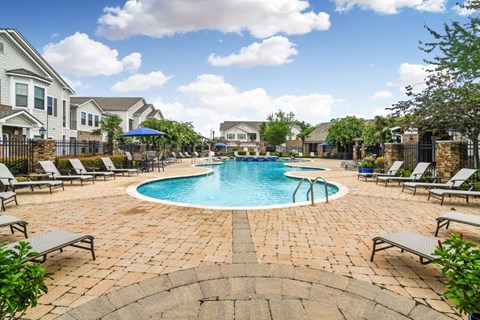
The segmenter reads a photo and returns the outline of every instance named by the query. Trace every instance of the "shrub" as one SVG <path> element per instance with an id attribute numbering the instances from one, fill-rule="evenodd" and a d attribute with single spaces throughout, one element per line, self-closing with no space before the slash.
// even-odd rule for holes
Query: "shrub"
<path id="1" fill-rule="evenodd" d="M 372 157 L 365 157 L 360 164 L 361 167 L 364 168 L 374 168 L 375 164 L 375 159 Z"/>
<path id="2" fill-rule="evenodd" d="M 385 160 L 387 160 L 383 157 L 377 157 L 375 160 L 375 167 L 378 169 L 384 169 L 385 165 Z"/>
<path id="3" fill-rule="evenodd" d="M 21 242 L 16 245 L 14 250 L 5 250 L 5 244 L 0 245 L 0 319 L 17 318 L 21 317 L 29 307 L 35 307 L 37 304 L 37 299 L 43 294 L 48 292 L 48 289 L 44 282 L 46 278 L 51 278 L 51 273 L 46 273 L 46 269 L 41 267 L 39 263 L 26 262 L 31 258 L 39 255 L 30 251 L 32 247 L 26 242 Z"/>

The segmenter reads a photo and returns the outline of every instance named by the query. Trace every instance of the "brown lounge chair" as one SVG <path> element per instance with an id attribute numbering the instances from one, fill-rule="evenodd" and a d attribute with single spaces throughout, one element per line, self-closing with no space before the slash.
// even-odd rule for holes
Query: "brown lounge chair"
<path id="1" fill-rule="evenodd" d="M 470 225 L 480 227 L 480 216 L 478 215 L 467 214 L 455 211 L 448 211 L 443 214 L 437 218 L 437 226 L 435 236 L 437 236 L 440 228 L 444 227 L 449 228 L 450 222 L 456 222 Z"/>
<path id="2" fill-rule="evenodd" d="M 16 193 L 12 191 L 6 191 L 4 192 L 0 192 L 1 208 L 4 212 L 5 210 L 5 204 L 9 203 L 10 202 L 15 201 L 16 205 L 18 205 L 18 203 L 16 197 Z"/>
<path id="3" fill-rule="evenodd" d="M 94 246 L 93 243 L 94 237 L 89 235 L 85 235 L 59 230 L 55 230 L 46 233 L 37 235 L 33 237 L 22 240 L 29 243 L 32 247 L 31 251 L 38 253 L 38 256 L 33 257 L 29 260 L 36 260 L 39 256 L 43 256 L 42 263 L 46 260 L 48 254 L 57 250 L 63 251 L 64 247 L 71 246 L 91 251 L 93 260 L 95 260 Z M 14 250 L 15 245 L 19 242 L 11 243 L 5 246 L 5 250 Z"/>
<path id="4" fill-rule="evenodd" d="M 34 187 L 38 187 L 47 186 L 49 189 L 50 193 L 52 193 L 52 189 L 61 187 L 64 190 L 64 186 L 63 181 L 47 180 L 33 181 L 29 181 L 19 182 L 4 163 L 0 163 L 0 182 L 2 183 L 6 191 L 9 187 L 13 192 L 18 188 L 25 187 L 29 187 L 33 192 Z"/>
<path id="5" fill-rule="evenodd" d="M 16 230 L 23 233 L 26 239 L 27 237 L 28 239 L 27 228 L 27 222 L 18 218 L 14 216 L 8 215 L 1 215 L 0 218 L 0 227 L 4 227 L 7 226 L 9 227 L 13 235 L 14 231 L 15 230 Z"/>
<path id="6" fill-rule="evenodd" d="M 435 257 L 433 254 L 438 242 L 438 238 L 429 237 L 413 231 L 400 231 L 400 232 L 388 234 L 384 236 L 373 238 L 373 247 L 370 261 L 373 261 L 375 253 L 379 251 L 394 247 L 400 248 L 401 252 L 406 251 L 419 256 L 421 264 L 429 264 Z M 376 246 L 386 244 L 385 246 L 381 247 Z"/>

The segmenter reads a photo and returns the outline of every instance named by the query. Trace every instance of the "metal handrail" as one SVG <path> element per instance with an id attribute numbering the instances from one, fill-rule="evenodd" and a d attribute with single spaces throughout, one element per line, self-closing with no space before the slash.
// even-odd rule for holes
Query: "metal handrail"
<path id="1" fill-rule="evenodd" d="M 295 203 L 295 197 L 297 192 L 302 184 L 303 184 L 304 180 L 307 180 L 309 182 L 310 186 L 309 190 L 312 190 L 312 192 L 313 192 L 312 183 L 311 179 L 309 178 L 302 178 L 296 188 L 293 194 L 293 203 Z M 312 205 L 314 205 L 313 198 L 313 193 L 312 194 Z M 308 194 L 307 196 L 307 201 L 308 199 Z"/>
<path id="2" fill-rule="evenodd" d="M 310 185 L 310 189 L 308 190 L 307 191 L 307 200 L 309 200 L 309 198 L 308 193 L 310 192 L 312 196 L 312 206 L 314 202 L 314 193 L 313 191 L 315 183 L 319 180 L 322 180 L 324 184 L 325 190 L 326 203 L 328 203 L 329 202 L 328 197 L 328 184 L 325 178 L 324 178 L 320 176 L 316 177 Z"/>

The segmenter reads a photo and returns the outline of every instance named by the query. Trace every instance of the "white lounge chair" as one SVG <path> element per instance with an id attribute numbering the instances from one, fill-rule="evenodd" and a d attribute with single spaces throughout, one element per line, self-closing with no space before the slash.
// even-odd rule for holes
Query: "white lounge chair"
<path id="1" fill-rule="evenodd" d="M 52 189 L 58 188 L 60 187 L 64 189 L 63 181 L 47 180 L 33 181 L 29 181 L 19 182 L 13 175 L 6 165 L 0 162 L 0 180 L 5 189 L 10 188 L 14 193 L 16 189 L 24 187 L 29 187 L 33 191 L 35 187 L 40 187 L 45 186 L 49 188 L 50 193 L 52 193 Z"/>
<path id="2" fill-rule="evenodd" d="M 445 227 L 448 229 L 450 225 L 450 222 L 454 222 L 471 225 L 473 226 L 480 227 L 480 215 L 467 214 L 456 211 L 448 211 L 437 217 L 437 227 L 435 232 L 435 236 L 437 236 L 440 228 Z"/>
<path id="3" fill-rule="evenodd" d="M 76 180 L 80 181 L 80 184 L 83 185 L 83 182 L 86 181 L 91 180 L 93 184 L 94 182 L 94 176 L 90 175 L 62 175 L 56 167 L 54 163 L 52 161 L 46 160 L 42 160 L 44 161 L 39 161 L 39 162 L 43 169 L 49 176 L 55 180 L 70 181 L 73 185 L 73 181 Z"/>
<path id="4" fill-rule="evenodd" d="M 8 226 L 13 234 L 15 230 L 16 230 L 23 233 L 26 239 L 27 237 L 28 239 L 27 228 L 27 222 L 14 216 L 8 215 L 1 215 L 0 218 L 0 227 L 3 227 Z"/>
<path id="5" fill-rule="evenodd" d="M 431 164 L 432 163 L 425 162 L 422 162 L 418 163 L 413 171 L 409 177 L 385 176 L 381 176 L 377 177 L 376 183 L 380 182 L 385 183 L 386 187 L 388 183 L 392 181 L 397 182 L 400 184 L 400 182 L 413 182 L 419 180 L 425 173 L 427 169 Z"/>
<path id="6" fill-rule="evenodd" d="M 416 193 L 416 188 L 421 187 L 428 189 L 432 188 L 436 188 L 441 189 L 439 188 L 454 189 L 460 187 L 464 183 L 478 170 L 476 169 L 470 169 L 464 168 L 459 170 L 456 174 L 445 183 L 437 183 L 415 182 L 406 182 L 403 184 L 402 193 L 406 189 L 414 191 L 414 196 Z"/>
<path id="7" fill-rule="evenodd" d="M 465 198 L 467 203 L 469 203 L 469 198 L 472 197 L 480 197 L 480 191 L 468 190 L 464 190 L 442 189 L 430 189 L 429 192 L 428 199 L 429 201 L 432 196 L 432 198 L 441 199 L 441 205 L 443 205 L 445 196 L 455 196 L 463 198 Z"/>
<path id="8" fill-rule="evenodd" d="M 126 172 L 127 173 L 129 177 L 132 173 L 136 173 L 138 175 L 139 172 L 138 169 L 132 168 L 131 169 L 127 168 L 116 168 L 114 164 L 110 158 L 106 157 L 102 157 L 101 159 L 107 171 L 109 171 L 115 173 L 121 173 L 123 176 Z"/>
<path id="9" fill-rule="evenodd" d="M 95 179 L 100 176 L 100 177 L 104 177 L 104 181 L 108 177 L 112 177 L 115 179 L 114 173 L 112 172 L 106 171 L 108 172 L 100 171 L 87 171 L 82 163 L 79 159 L 69 159 L 69 161 L 75 171 L 78 175 L 91 175 L 95 177 Z"/>
<path id="10" fill-rule="evenodd" d="M 368 178 L 378 179 L 376 178 L 381 176 L 388 177 L 395 177 L 398 171 L 404 163 L 404 161 L 395 161 L 392 165 L 388 170 L 387 172 L 381 173 L 377 172 L 371 173 L 358 173 L 357 180 L 361 178 L 365 179 L 366 182 Z"/>
<path id="11" fill-rule="evenodd" d="M 12 191 L 6 191 L 4 192 L 0 192 L 1 208 L 4 212 L 5 210 L 5 204 L 9 203 L 14 201 L 17 206 L 18 204 L 16 196 L 16 193 Z"/>

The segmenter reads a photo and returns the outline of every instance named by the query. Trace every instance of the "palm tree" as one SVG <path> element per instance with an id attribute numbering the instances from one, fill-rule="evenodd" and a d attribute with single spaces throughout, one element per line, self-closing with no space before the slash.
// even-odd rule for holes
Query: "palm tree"
<path id="1" fill-rule="evenodd" d="M 113 151 L 113 141 L 118 138 L 123 131 L 120 125 L 123 122 L 120 116 L 116 114 L 111 114 L 103 118 L 100 122 L 100 128 L 93 131 L 92 134 L 96 135 L 100 135 L 104 133 L 106 134 L 106 140 L 108 147 L 108 151 L 111 155 Z"/>

